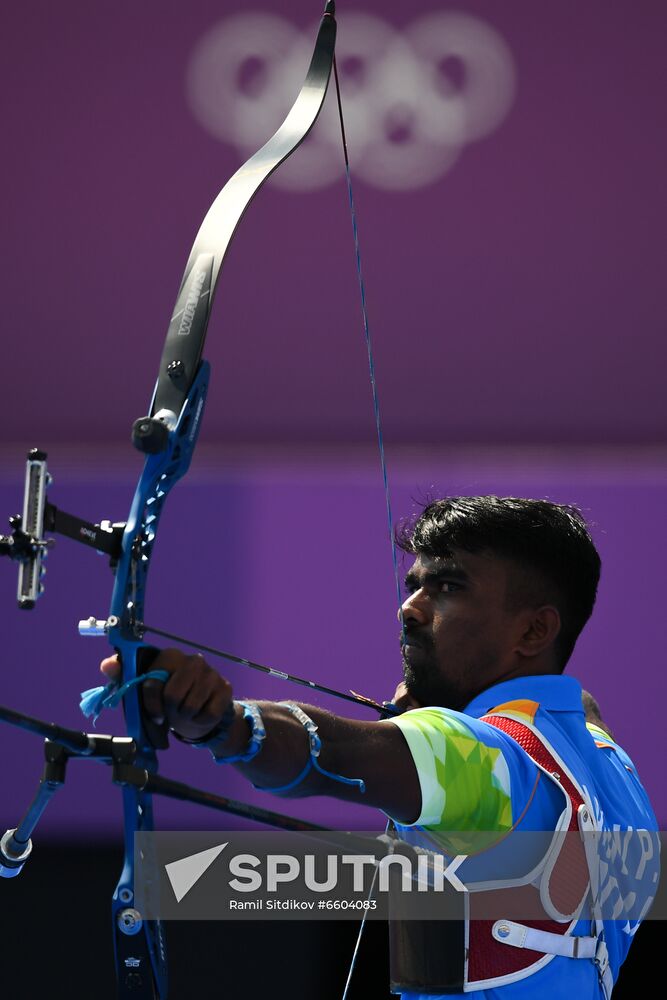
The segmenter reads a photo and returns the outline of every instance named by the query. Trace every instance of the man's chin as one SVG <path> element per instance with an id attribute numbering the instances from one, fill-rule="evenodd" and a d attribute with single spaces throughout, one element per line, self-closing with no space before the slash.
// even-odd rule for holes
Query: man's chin
<path id="1" fill-rule="evenodd" d="M 432 696 L 428 689 L 428 686 L 421 683 L 419 678 L 409 663 L 404 662 L 403 671 L 404 682 L 410 699 L 421 706 L 436 704 L 432 699 Z"/>
<path id="2" fill-rule="evenodd" d="M 412 700 L 422 707 L 441 707 L 460 711 L 462 706 L 466 703 L 459 692 L 449 688 L 445 688 L 441 685 L 436 688 L 431 685 L 423 683 L 407 663 L 403 669 L 404 680 L 408 694 Z"/>

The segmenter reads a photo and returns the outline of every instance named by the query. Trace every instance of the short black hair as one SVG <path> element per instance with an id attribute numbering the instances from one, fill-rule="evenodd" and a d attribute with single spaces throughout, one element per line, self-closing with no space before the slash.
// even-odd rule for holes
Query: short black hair
<path id="1" fill-rule="evenodd" d="M 559 669 L 563 669 L 571 655 L 577 639 L 593 610 L 600 574 L 601 561 L 583 516 L 576 506 L 556 504 L 548 500 L 492 496 L 450 497 L 429 502 L 416 520 L 404 523 L 397 529 L 397 545 L 408 553 L 434 558 L 451 558 L 453 548 L 475 553 L 485 551 L 513 561 L 521 572 L 515 574 L 509 597 L 511 604 L 518 607 L 548 602 L 555 604 L 561 616 L 561 630 L 554 645 Z"/>

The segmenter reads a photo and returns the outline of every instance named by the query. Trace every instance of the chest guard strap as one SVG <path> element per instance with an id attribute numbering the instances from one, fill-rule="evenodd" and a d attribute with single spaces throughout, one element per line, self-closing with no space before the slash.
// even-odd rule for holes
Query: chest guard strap
<path id="1" fill-rule="evenodd" d="M 442 955 L 454 946 L 458 936 L 453 927 L 444 932 L 447 922 L 390 922 L 391 978 L 392 993 L 410 990 L 432 995 L 475 991 L 502 986 L 530 976 L 548 964 L 556 955 L 594 961 L 606 996 L 609 1000 L 613 983 L 602 933 L 602 922 L 595 921 L 596 935 L 574 937 L 572 933 L 590 888 L 590 875 L 581 834 L 592 827 L 591 813 L 581 788 L 545 738 L 534 728 L 508 715 L 491 713 L 481 720 L 504 732 L 519 744 L 542 772 L 559 786 L 564 795 L 565 807 L 550 846 L 528 883 L 526 879 L 499 881 L 497 888 L 488 883 L 478 888 L 469 885 L 467 918 L 463 921 L 464 950 L 462 955 Z M 544 918 L 517 922 L 510 919 L 490 920 L 482 917 L 492 905 L 494 913 L 506 905 L 508 916 L 517 911 L 544 913 Z M 442 957 L 440 975 L 436 956 L 439 952 Z M 452 978 L 454 968 L 460 974 Z M 441 934 L 438 948 L 438 926 Z"/>

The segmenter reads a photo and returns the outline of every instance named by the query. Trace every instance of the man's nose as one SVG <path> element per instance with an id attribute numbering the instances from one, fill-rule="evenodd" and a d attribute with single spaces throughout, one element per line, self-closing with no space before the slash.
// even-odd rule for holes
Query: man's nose
<path id="1" fill-rule="evenodd" d="M 421 625 L 426 623 L 427 619 L 427 614 L 423 606 L 423 601 L 420 596 L 422 592 L 417 590 L 406 599 L 398 613 L 398 619 L 405 625 L 411 622 Z"/>

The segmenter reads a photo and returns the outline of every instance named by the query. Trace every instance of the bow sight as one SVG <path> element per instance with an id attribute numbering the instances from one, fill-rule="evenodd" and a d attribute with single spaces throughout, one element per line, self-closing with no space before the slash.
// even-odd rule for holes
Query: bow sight
<path id="1" fill-rule="evenodd" d="M 44 589 L 43 580 L 47 551 L 55 542 L 44 537 L 46 532 L 59 533 L 108 555 L 113 569 L 120 557 L 124 523 L 112 523 L 108 521 L 93 524 L 63 511 L 46 500 L 46 490 L 53 480 L 47 469 L 47 453 L 33 448 L 27 455 L 23 510 L 22 515 L 14 515 L 8 519 L 13 531 L 8 535 L 0 535 L 0 555 L 5 555 L 19 562 L 19 572 L 17 594 L 18 605 L 22 609 L 32 609 Z"/>
<path id="2" fill-rule="evenodd" d="M 46 499 L 46 491 L 53 481 L 46 467 L 46 452 L 34 447 L 28 454 L 25 473 L 25 488 L 23 496 L 23 513 L 9 518 L 12 531 L 11 535 L 0 535 L 0 555 L 15 559 L 19 564 L 19 581 L 16 595 L 19 607 L 29 611 L 44 589 L 43 578 L 46 571 L 44 563 L 47 553 L 54 543 L 53 539 L 44 537 L 46 531 L 64 535 L 109 556 L 113 570 L 120 557 L 121 545 L 126 524 L 107 521 L 94 524 L 60 510 Z"/>

